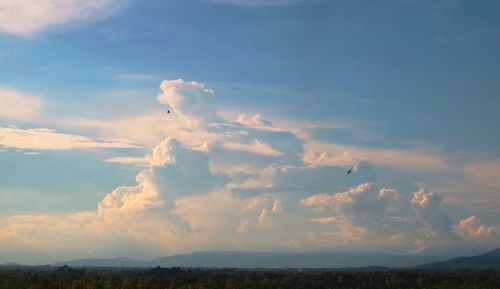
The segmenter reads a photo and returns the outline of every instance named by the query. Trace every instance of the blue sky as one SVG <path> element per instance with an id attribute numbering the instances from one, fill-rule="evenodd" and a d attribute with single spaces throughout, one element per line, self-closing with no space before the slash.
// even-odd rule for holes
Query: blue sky
<path id="1" fill-rule="evenodd" d="M 139 1 L 130 0 L 0 1 L 0 213 L 0 261 L 45 262 L 66 257 L 125 256 L 146 258 L 196 250 L 355 250 L 412 253 L 444 252 L 453 248 L 494 248 L 500 238 L 500 149 L 500 84 L 500 20 L 497 1 L 402 1 L 241 0 Z M 348 167 L 355 167 L 354 175 L 345 176 Z M 84 236 L 93 235 L 95 241 L 86 243 Z M 217 209 L 222 203 L 233 209 Z M 25 257 L 28 251 L 37 258 Z M 221 241 L 220 235 L 232 236 Z"/>

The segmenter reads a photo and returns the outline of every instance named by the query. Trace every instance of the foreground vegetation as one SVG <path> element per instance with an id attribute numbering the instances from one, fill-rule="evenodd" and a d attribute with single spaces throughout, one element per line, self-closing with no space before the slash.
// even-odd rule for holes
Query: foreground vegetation
<path id="1" fill-rule="evenodd" d="M 349 288 L 356 289 L 398 288 L 481 289 L 491 289 L 500 288 L 500 271 L 394 271 L 390 270 L 370 271 L 292 270 L 248 270 L 226 269 L 192 269 L 170 268 L 140 269 L 77 269 L 64 266 L 57 268 L 48 267 L 18 268 L 6 268 L 0 269 L 0 289 L 151 289 L 174 289 L 179 288 L 188 289 L 230 289 L 234 288 L 257 289 L 304 289 Z"/>

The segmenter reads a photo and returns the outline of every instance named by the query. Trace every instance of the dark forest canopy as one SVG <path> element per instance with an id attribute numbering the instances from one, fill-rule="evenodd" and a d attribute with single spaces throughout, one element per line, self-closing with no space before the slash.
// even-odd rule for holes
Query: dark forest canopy
<path id="1" fill-rule="evenodd" d="M 49 267 L 28 267 L 6 268 L 0 269 L 0 289 L 88 289 L 92 288 L 107 289 L 174 289 L 178 288 L 217 289 L 247 288 L 264 289 L 290 289 L 365 288 L 375 289 L 380 288 L 400 288 L 481 289 L 491 289 L 500 288 L 500 272 L 491 270 L 479 271 L 442 271 L 392 270 L 380 268 L 368 268 L 364 271 L 357 269 L 352 271 L 312 270 L 252 270 L 230 269 L 195 269 L 171 268 L 138 269 L 82 268 L 78 269 L 65 266 L 57 268 Z"/>

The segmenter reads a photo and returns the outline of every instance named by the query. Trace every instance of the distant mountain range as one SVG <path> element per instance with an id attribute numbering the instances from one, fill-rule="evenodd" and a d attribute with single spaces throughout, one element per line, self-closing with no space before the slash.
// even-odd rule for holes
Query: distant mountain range
<path id="1" fill-rule="evenodd" d="M 15 262 L 8 262 L 4 263 L 1 263 L 0 266 L 7 267 L 12 267 L 21 266 L 21 265 Z"/>
<path id="2" fill-rule="evenodd" d="M 133 268 L 164 267 L 196 267 L 219 268 L 363 268 L 398 268 L 432 270 L 448 270 L 465 269 L 478 270 L 489 269 L 500 270 L 500 249 L 496 249 L 476 256 L 452 258 L 443 256 L 399 255 L 367 253 L 343 253 L 321 252 L 257 252 L 235 251 L 200 251 L 187 254 L 181 254 L 144 261 L 127 258 L 106 258 L 80 259 L 54 263 L 50 266 L 60 266 L 67 265 L 73 267 L 126 267 Z M 2 263 L 0 267 L 17 267 L 22 265 L 15 263 Z"/>
<path id="3" fill-rule="evenodd" d="M 381 266 L 398 268 L 405 267 L 413 267 L 421 264 L 445 260 L 447 257 L 439 256 L 390 255 L 386 254 L 360 253 L 340 253 L 318 252 L 294 253 L 296 252 L 253 252 L 231 251 L 202 251 L 188 254 L 183 254 L 164 257 L 146 261 L 142 261 L 126 258 L 96 259 L 82 259 L 56 263 L 52 265 L 59 266 L 66 265 L 74 267 L 155 267 L 159 266 L 164 267 L 205 267 L 220 268 L 224 267 L 239 268 L 335 268 L 358 267 Z"/>
<path id="4" fill-rule="evenodd" d="M 147 261 L 141 261 L 128 258 L 87 258 L 85 259 L 78 259 L 67 261 L 62 262 L 58 262 L 51 265 L 57 266 L 61 266 L 65 265 L 73 267 L 132 267 L 130 268 L 137 267 L 151 267 L 153 266 L 148 266 Z"/>
<path id="5" fill-rule="evenodd" d="M 496 249 L 480 255 L 468 257 L 463 257 L 455 258 L 450 260 L 438 262 L 429 263 L 416 267 L 419 269 L 440 270 L 444 270 L 448 269 L 452 270 L 461 269 L 482 270 L 487 269 L 491 269 L 500 270 L 500 249 Z"/>

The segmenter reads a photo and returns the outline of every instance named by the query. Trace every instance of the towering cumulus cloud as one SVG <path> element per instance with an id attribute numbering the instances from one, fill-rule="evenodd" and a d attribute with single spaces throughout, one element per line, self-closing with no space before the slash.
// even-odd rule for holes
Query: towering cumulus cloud
<path id="1" fill-rule="evenodd" d="M 223 120 L 218 114 L 211 99 L 213 92 L 200 83 L 173 80 L 162 82 L 158 100 L 170 108 L 178 125 L 174 133 L 178 138 L 167 137 L 145 156 L 142 163 L 148 165 L 136 175 L 136 186 L 120 186 L 106 195 L 98 202 L 96 211 L 79 212 L 63 216 L 57 215 L 19 215 L 0 219 L 0 253 L 15 250 L 41 250 L 47 252 L 65 252 L 80 255 L 96 254 L 109 255 L 117 254 L 116 249 L 125 252 L 119 254 L 142 256 L 149 254 L 153 256 L 196 249 L 235 248 L 250 246 L 256 243 L 267 244 L 278 235 L 269 234 L 278 224 L 283 213 L 281 198 L 265 189 L 245 197 L 237 195 L 231 188 L 241 187 L 252 178 L 258 178 L 258 166 L 273 166 L 282 153 L 272 147 L 275 142 L 278 147 L 282 146 L 282 133 L 288 138 L 293 138 L 292 133 L 261 131 Z M 242 157 L 233 163 L 245 163 L 253 159 L 259 159 L 243 173 L 239 166 L 211 166 L 212 152 L 222 158 L 225 153 L 238 155 L 241 151 Z M 52 239 L 56 232 L 60 239 Z"/>

